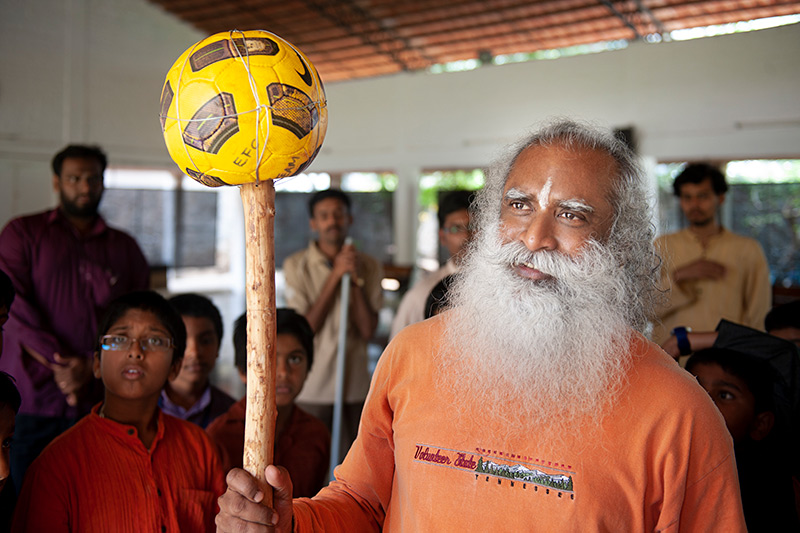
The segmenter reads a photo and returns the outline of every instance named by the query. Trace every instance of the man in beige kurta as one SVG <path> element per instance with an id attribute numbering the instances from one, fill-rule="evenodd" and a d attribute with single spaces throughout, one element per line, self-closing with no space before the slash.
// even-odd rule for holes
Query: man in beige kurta
<path id="1" fill-rule="evenodd" d="M 349 198 L 339 190 L 327 190 L 316 193 L 309 202 L 310 224 L 318 238 L 305 249 L 297 252 L 286 259 L 283 266 L 286 283 L 286 296 L 288 306 L 305 315 L 315 333 L 315 362 L 297 402 L 305 410 L 321 419 L 331 428 L 334 402 L 336 393 L 336 363 L 341 311 L 341 280 L 345 274 L 349 274 L 350 280 L 345 369 L 342 435 L 340 448 L 342 458 L 357 434 L 361 409 L 369 387 L 370 377 L 367 366 L 367 344 L 374 333 L 378 320 L 377 314 L 382 305 L 382 267 L 377 260 L 356 250 L 352 244 L 344 244 L 352 220 Z"/>
<path id="2" fill-rule="evenodd" d="M 710 165 L 694 164 L 689 166 L 675 179 L 674 190 L 690 226 L 680 231 L 659 237 L 655 242 L 657 250 L 663 260 L 661 282 L 667 298 L 665 304 L 657 311 L 660 322 L 656 324 L 653 336 L 654 341 L 661 344 L 669 337 L 674 328 L 683 326 L 698 331 L 714 331 L 721 318 L 763 331 L 764 318 L 771 305 L 771 292 L 768 266 L 763 250 L 756 240 L 730 232 L 719 224 L 717 210 L 724 200 L 727 185 L 721 172 Z"/>

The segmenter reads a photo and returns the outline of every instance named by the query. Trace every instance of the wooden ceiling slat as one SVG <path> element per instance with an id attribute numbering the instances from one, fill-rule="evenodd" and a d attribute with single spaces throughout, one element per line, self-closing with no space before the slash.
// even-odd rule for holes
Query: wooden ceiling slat
<path id="1" fill-rule="evenodd" d="M 636 35 L 774 16 L 800 13 L 800 1 L 772 0 L 448 0 L 301 0 L 149 0 L 168 12 L 209 34 L 232 29 L 265 29 L 278 34 L 303 50 L 315 64 L 326 82 L 385 75 L 408 70 L 424 69 L 433 64 L 475 58 L 479 51 L 487 50 L 494 55 L 550 49 L 621 39 L 633 39 Z"/>

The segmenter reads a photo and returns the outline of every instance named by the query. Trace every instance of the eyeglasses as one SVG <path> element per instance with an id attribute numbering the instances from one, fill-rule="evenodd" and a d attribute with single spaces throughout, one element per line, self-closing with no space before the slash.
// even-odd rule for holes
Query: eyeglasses
<path id="1" fill-rule="evenodd" d="M 133 342 L 137 341 L 142 350 L 146 352 L 164 352 L 174 346 L 173 340 L 165 337 L 153 336 L 140 339 L 132 338 L 121 335 L 106 335 L 100 338 L 100 346 L 102 350 L 111 351 L 122 351 L 127 350 L 131 347 Z"/>
<path id="2" fill-rule="evenodd" d="M 468 226 L 460 225 L 452 225 L 452 226 L 441 228 L 446 233 L 451 234 L 462 233 L 466 233 L 470 232 L 470 228 Z"/>

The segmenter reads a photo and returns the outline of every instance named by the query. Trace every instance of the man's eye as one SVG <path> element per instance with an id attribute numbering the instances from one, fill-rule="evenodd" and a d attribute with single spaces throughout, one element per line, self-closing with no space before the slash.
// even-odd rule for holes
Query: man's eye
<path id="1" fill-rule="evenodd" d="M 567 211 L 560 213 L 560 217 L 568 221 L 578 223 L 585 221 L 586 219 L 584 215 L 576 212 Z"/>
<path id="2" fill-rule="evenodd" d="M 13 436 L 11 437 L 2 441 L 2 449 L 10 449 L 11 447 Z"/>
<path id="3" fill-rule="evenodd" d="M 720 399 L 725 400 L 731 400 L 735 399 L 735 395 L 728 391 L 720 391 L 718 395 Z"/>
<path id="4" fill-rule="evenodd" d="M 150 337 L 147 341 L 148 344 L 153 347 L 162 347 L 166 346 L 167 342 L 167 340 L 163 338 L 159 337 Z"/>

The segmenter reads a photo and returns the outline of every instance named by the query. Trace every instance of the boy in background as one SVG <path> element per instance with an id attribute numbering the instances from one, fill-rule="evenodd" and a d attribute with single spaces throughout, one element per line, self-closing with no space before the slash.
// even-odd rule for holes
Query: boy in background
<path id="1" fill-rule="evenodd" d="M 218 498 L 225 488 L 224 474 L 213 446 L 203 431 L 195 425 L 162 413 L 158 406 L 159 396 L 168 378 L 174 378 L 179 372 L 186 342 L 186 332 L 181 317 L 163 297 L 151 290 L 128 294 L 112 302 L 100 324 L 93 371 L 105 386 L 104 401 L 95 406 L 89 414 L 51 443 L 32 464 L 25 478 L 12 525 L 13 532 L 75 532 L 136 533 L 144 531 L 213 531 Z"/>
<path id="2" fill-rule="evenodd" d="M 0 514 L 0 531 L 8 531 L 16 499 L 15 490 L 12 483 L 7 483 L 10 477 L 10 450 L 15 428 L 16 416 L 21 405 L 21 397 L 12 377 L 8 374 L 0 371 Z M 10 308 L 15 296 L 15 291 L 12 280 L 0 269 L 0 357 L 2 357 L 3 343 L 3 328 L 8 320 Z"/>
<path id="3" fill-rule="evenodd" d="M 159 404 L 165 413 L 196 424 L 203 428 L 207 427 L 211 421 L 227 411 L 236 402 L 233 398 L 210 383 L 209 377 L 215 366 L 218 357 L 223 331 L 222 319 L 219 311 L 209 298 L 196 294 L 190 293 L 172 297 L 169 301 L 182 317 L 187 333 L 186 349 L 181 370 L 177 377 L 169 381 L 162 392 Z"/>
<path id="4" fill-rule="evenodd" d="M 724 348 L 708 348 L 696 352 L 687 360 L 686 368 L 707 391 L 722 414 L 733 439 L 745 519 L 749 531 L 799 531 L 800 523 L 795 506 L 791 471 L 785 459 L 789 451 L 782 433 L 783 428 L 776 427 L 776 410 L 774 396 L 774 385 L 777 377 L 767 361 L 742 352 Z"/>
<path id="5" fill-rule="evenodd" d="M 276 348 L 277 369 L 276 378 L 276 403 L 278 411 L 275 434 L 274 464 L 284 466 L 290 473 L 293 483 L 293 497 L 312 497 L 326 484 L 329 465 L 330 447 L 330 435 L 325 425 L 319 420 L 296 406 L 294 401 L 301 390 L 313 360 L 313 331 L 305 318 L 291 309 L 279 308 L 276 314 L 276 327 L 277 331 Z M 244 397 L 227 412 L 209 425 L 207 432 L 219 449 L 224 469 L 241 468 L 243 461 L 246 397 Z M 235 352 L 235 363 L 243 383 L 247 384 L 246 313 L 237 319 L 233 336 Z"/>

